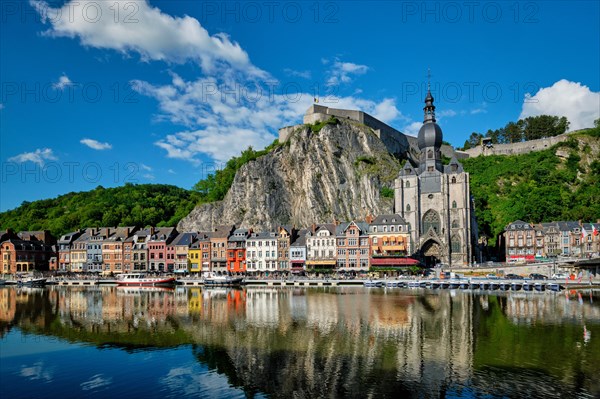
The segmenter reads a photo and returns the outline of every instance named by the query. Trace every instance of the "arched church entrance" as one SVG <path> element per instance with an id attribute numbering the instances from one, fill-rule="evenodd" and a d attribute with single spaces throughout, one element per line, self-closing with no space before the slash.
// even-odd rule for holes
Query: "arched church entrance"
<path id="1" fill-rule="evenodd" d="M 426 267 L 433 267 L 437 264 L 441 262 L 442 254 L 441 247 L 439 243 L 433 240 L 429 240 L 423 244 L 421 248 L 421 256 Z"/>

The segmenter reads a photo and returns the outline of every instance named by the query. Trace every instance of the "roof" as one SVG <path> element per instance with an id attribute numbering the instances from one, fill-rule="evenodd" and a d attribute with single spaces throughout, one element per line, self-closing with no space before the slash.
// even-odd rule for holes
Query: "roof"
<path id="1" fill-rule="evenodd" d="M 290 246 L 299 247 L 306 246 L 306 242 L 307 234 L 309 231 L 306 229 L 303 229 L 299 230 L 298 235 L 296 239 Z"/>
<path id="2" fill-rule="evenodd" d="M 82 233 L 81 231 L 74 231 L 76 232 L 72 232 L 62 235 L 58 241 L 59 244 L 66 244 L 70 243 L 79 237 Z"/>
<path id="3" fill-rule="evenodd" d="M 506 226 L 506 230 L 532 230 L 533 228 L 530 224 L 521 220 L 518 220 L 511 223 Z"/>
<path id="4" fill-rule="evenodd" d="M 405 225 L 408 223 L 398 214 L 383 214 L 385 215 L 380 215 L 375 218 L 370 224 L 371 225 L 380 225 L 397 224 L 401 224 Z"/>
<path id="5" fill-rule="evenodd" d="M 186 232 L 185 233 L 181 233 L 172 241 L 170 245 L 177 246 L 188 246 L 188 247 L 194 242 L 196 237 L 196 233 Z"/>
<path id="6" fill-rule="evenodd" d="M 247 238 L 249 233 L 249 230 L 240 228 L 241 229 L 236 229 L 233 233 L 228 239 L 228 241 L 234 241 L 232 242 L 239 241 L 246 241 Z"/>
<path id="7" fill-rule="evenodd" d="M 579 230 L 581 227 L 578 221 L 558 221 L 556 223 L 560 231 L 570 231 Z"/>
<path id="8" fill-rule="evenodd" d="M 452 156 L 450 163 L 444 167 L 444 173 L 449 174 L 456 173 L 460 173 L 464 172 L 464 170 L 462 164 L 457 160 L 456 156 Z"/>
<path id="9" fill-rule="evenodd" d="M 253 239 L 251 240 L 271 239 L 276 239 L 278 235 L 274 232 L 268 231 L 262 231 L 264 232 L 255 233 L 251 234 L 248 238 L 248 240 Z"/>
<path id="10" fill-rule="evenodd" d="M 235 225 L 219 225 L 215 230 L 215 231 L 211 233 L 211 238 L 217 239 L 221 238 L 225 238 L 226 239 L 232 234 L 235 229 Z"/>
<path id="11" fill-rule="evenodd" d="M 362 234 L 366 234 L 368 231 L 368 225 L 366 222 L 352 221 L 350 222 L 346 222 L 342 223 L 336 227 L 336 235 L 339 236 L 344 235 L 346 231 L 351 224 L 355 224 L 360 230 Z"/>
<path id="12" fill-rule="evenodd" d="M 316 225 L 316 227 L 314 229 L 313 234 L 315 234 L 320 231 L 324 229 L 330 232 L 331 235 L 335 235 L 336 229 L 336 225 L 332 223 L 325 223 L 327 224 L 322 224 Z"/>

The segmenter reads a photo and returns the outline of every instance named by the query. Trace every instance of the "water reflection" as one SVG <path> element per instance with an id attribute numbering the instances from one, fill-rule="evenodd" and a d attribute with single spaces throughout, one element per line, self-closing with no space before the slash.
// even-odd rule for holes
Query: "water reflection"
<path id="1" fill-rule="evenodd" d="M 277 397 L 398 396 L 439 397 L 518 396 L 559 397 L 575 395 L 597 397 L 600 393 L 600 378 L 597 373 L 600 362 L 600 292 L 478 294 L 461 291 L 371 290 L 360 288 L 254 288 L 242 289 L 79 287 L 53 287 L 45 289 L 10 288 L 0 289 L 0 334 L 4 337 L 16 328 L 26 333 L 58 338 L 77 344 L 123 349 L 131 355 L 153 349 L 167 349 L 191 354 L 197 365 L 187 363 L 159 370 L 162 395 L 194 396 L 201 392 L 219 396 L 230 396 L 243 391 L 247 396 L 264 395 Z M 109 368 L 97 368 L 78 384 L 82 390 L 109 392 L 117 384 L 115 371 Z M 20 371 L 20 377 L 49 383 L 60 369 L 32 363 Z M 149 396 L 159 394 L 148 385 Z"/>

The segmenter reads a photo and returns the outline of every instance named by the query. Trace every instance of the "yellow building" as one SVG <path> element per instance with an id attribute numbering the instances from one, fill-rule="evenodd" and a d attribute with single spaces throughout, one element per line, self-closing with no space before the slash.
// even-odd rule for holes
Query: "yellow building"
<path id="1" fill-rule="evenodd" d="M 202 269 L 202 252 L 201 245 L 200 241 L 196 241 L 189 247 L 188 254 L 188 261 L 189 269 L 190 273 L 201 273 Z"/>

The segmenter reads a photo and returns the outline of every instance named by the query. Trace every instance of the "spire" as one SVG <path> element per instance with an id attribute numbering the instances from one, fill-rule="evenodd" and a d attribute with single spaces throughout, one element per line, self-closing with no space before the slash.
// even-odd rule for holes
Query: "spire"
<path id="1" fill-rule="evenodd" d="M 431 73 L 429 68 L 428 73 L 427 94 L 425 99 L 424 116 L 424 123 L 431 122 L 436 122 L 435 115 L 435 106 L 433 105 L 434 99 L 431 93 L 430 89 Z"/>

